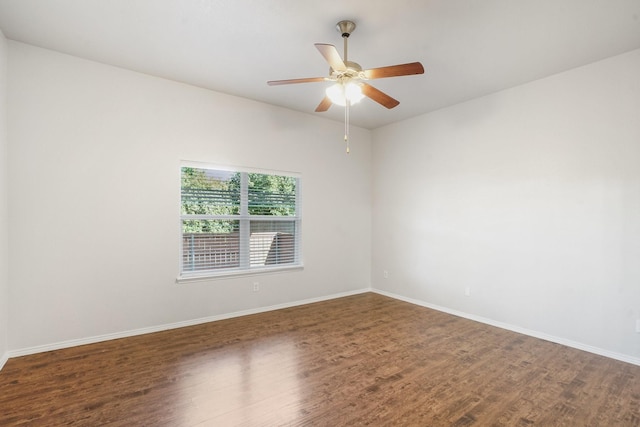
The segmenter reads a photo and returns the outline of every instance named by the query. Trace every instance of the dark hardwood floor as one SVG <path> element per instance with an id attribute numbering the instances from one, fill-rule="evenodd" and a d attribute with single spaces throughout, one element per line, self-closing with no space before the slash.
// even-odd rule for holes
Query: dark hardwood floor
<path id="1" fill-rule="evenodd" d="M 59 426 L 273 426 L 284 425 L 341 426 L 345 425 L 464 426 L 640 426 L 640 367 L 481 324 L 375 294 L 369 293 L 309 305 L 118 340 L 10 359 L 0 373 L 0 425 Z"/>

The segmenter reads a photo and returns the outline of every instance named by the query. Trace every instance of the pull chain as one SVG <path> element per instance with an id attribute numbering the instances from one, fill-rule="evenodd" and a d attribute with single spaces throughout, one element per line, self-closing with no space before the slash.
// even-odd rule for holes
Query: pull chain
<path id="1" fill-rule="evenodd" d="M 347 98 L 345 105 L 345 130 L 344 139 L 346 147 L 346 153 L 348 154 L 350 153 L 349 142 L 349 112 L 350 102 Z"/>

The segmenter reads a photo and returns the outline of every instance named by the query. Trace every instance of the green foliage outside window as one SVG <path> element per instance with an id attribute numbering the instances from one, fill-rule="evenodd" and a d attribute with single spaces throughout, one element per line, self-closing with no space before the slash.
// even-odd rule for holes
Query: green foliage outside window
<path id="1" fill-rule="evenodd" d="M 181 180 L 182 192 L 181 215 L 239 215 L 241 199 L 241 173 L 208 170 L 188 167 L 183 167 Z M 249 215 L 278 216 L 295 216 L 296 179 L 292 177 L 254 173 L 248 173 L 248 204 L 247 208 Z M 237 221 L 218 219 L 195 219 L 183 221 L 183 233 L 228 233 L 237 232 Z"/>

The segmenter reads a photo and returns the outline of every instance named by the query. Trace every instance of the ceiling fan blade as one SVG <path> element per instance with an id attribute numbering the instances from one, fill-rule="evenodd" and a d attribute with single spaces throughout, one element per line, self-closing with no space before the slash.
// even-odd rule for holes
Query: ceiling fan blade
<path id="1" fill-rule="evenodd" d="M 267 84 L 270 85 L 277 85 L 294 84 L 299 83 L 318 82 L 322 82 L 327 80 L 327 78 L 323 77 L 314 77 L 312 78 L 304 78 L 294 79 L 278 80 L 268 81 Z"/>
<path id="2" fill-rule="evenodd" d="M 414 62 L 412 63 L 402 64 L 371 69 L 364 70 L 365 77 L 368 79 L 374 79 L 392 77 L 409 75 L 422 74 L 424 73 L 424 68 L 420 62 Z"/>
<path id="3" fill-rule="evenodd" d="M 343 61 L 334 45 L 328 44 L 316 43 L 315 46 L 329 64 L 333 70 L 338 71 L 342 71 L 346 70 L 346 66 Z"/>
<path id="4" fill-rule="evenodd" d="M 383 106 L 389 109 L 393 108 L 399 105 L 399 101 L 393 98 L 381 91 L 370 85 L 362 82 L 362 93 L 366 96 L 382 105 Z"/>
<path id="5" fill-rule="evenodd" d="M 315 112 L 323 112 L 327 111 L 332 104 L 332 102 L 329 98 L 325 96 L 315 110 Z"/>

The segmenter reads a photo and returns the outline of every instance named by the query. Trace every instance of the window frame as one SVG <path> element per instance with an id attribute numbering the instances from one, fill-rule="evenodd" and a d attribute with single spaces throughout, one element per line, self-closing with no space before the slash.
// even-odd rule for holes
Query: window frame
<path id="1" fill-rule="evenodd" d="M 178 182 L 181 182 L 182 170 L 185 167 L 229 172 L 241 174 L 240 208 L 239 214 L 223 215 L 208 215 L 182 214 L 182 187 L 180 184 L 179 195 L 179 261 L 177 283 L 267 274 L 303 269 L 302 248 L 302 214 L 301 191 L 302 181 L 300 173 L 293 172 L 224 165 L 220 165 L 189 161 L 180 161 Z M 189 272 L 184 270 L 183 220 L 197 220 L 198 219 L 233 220 L 239 222 L 240 244 L 240 265 L 236 267 L 222 268 L 218 270 L 213 269 Z M 295 230 L 294 237 L 294 261 L 290 263 L 256 267 L 251 267 L 250 254 L 251 221 L 262 222 L 293 222 Z M 248 191 L 249 193 L 248 174 L 259 174 L 291 177 L 296 179 L 295 200 L 295 216 L 259 215 L 250 215 L 249 210 Z"/>

